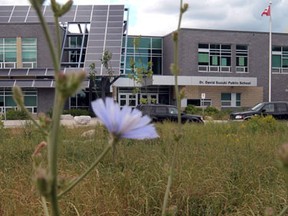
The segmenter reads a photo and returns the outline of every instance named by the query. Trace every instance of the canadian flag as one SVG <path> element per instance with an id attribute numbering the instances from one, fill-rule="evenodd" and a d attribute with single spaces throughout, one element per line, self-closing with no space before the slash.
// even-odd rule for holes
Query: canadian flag
<path id="1" fill-rule="evenodd" d="M 261 15 L 261 16 L 266 15 L 266 16 L 270 16 L 270 5 L 266 8 L 265 8 Z"/>

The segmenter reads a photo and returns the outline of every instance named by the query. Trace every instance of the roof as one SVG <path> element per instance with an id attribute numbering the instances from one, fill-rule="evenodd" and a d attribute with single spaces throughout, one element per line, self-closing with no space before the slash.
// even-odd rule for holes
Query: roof
<path id="1" fill-rule="evenodd" d="M 105 16 L 106 19 L 107 14 L 107 10 L 114 11 L 112 16 L 123 16 L 124 5 L 73 5 L 68 13 L 59 18 L 59 22 L 84 22 L 103 21 L 101 17 Z M 32 6 L 28 5 L 4 5 L 0 7 L 0 23 L 18 23 L 35 22 L 39 23 L 38 17 L 35 11 Z M 42 10 L 43 14 L 47 22 L 54 22 L 54 18 L 52 10 L 50 5 L 45 5 Z"/>

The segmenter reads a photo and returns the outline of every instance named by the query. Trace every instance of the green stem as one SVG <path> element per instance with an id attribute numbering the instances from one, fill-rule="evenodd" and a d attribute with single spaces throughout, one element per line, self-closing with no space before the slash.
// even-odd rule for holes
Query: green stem
<path id="1" fill-rule="evenodd" d="M 285 206 L 281 212 L 280 212 L 278 216 L 283 216 L 286 212 L 288 210 L 288 206 L 286 206 L 286 208 Z"/>
<path id="2" fill-rule="evenodd" d="M 53 111 L 52 126 L 52 127 L 48 137 L 48 160 L 49 176 L 48 176 L 51 188 L 50 197 L 51 207 L 52 211 L 52 215 L 57 216 L 59 215 L 59 211 L 57 193 L 57 169 L 58 141 L 59 137 L 60 119 L 62 111 L 64 107 L 64 101 L 59 92 L 57 90 L 56 92 L 54 104 L 55 104 Z"/>
<path id="3" fill-rule="evenodd" d="M 22 110 L 27 114 L 29 118 L 35 126 L 39 129 L 42 134 L 46 136 L 47 134 L 47 133 L 38 123 L 33 117 L 31 113 L 28 111 L 24 105 L 25 104 L 17 104 L 20 106 L 21 110 Z"/>
<path id="4" fill-rule="evenodd" d="M 59 74 L 60 67 L 58 57 L 58 55 L 55 55 L 54 45 L 48 29 L 47 23 L 46 23 L 41 10 L 40 7 L 35 7 L 35 10 L 38 16 L 44 32 L 45 38 L 46 36 L 46 41 L 48 42 L 48 46 L 51 54 L 53 64 L 55 71 L 55 76 L 58 72 Z M 57 79 L 57 76 L 54 77 Z"/>
<path id="5" fill-rule="evenodd" d="M 180 12 L 178 25 L 177 29 L 174 33 L 174 44 L 174 67 L 172 68 L 174 76 L 175 84 L 175 93 L 176 101 L 178 112 L 178 125 L 179 123 L 178 131 L 181 131 L 181 111 L 179 90 L 178 85 L 179 65 L 179 44 L 179 35 L 182 17 L 183 14 L 182 9 L 182 0 L 180 0 Z M 177 139 L 175 144 L 172 161 L 169 169 L 169 173 L 168 180 L 164 197 L 162 209 L 162 216 L 165 216 L 168 203 L 169 194 L 172 184 L 174 169 L 174 165 L 176 158 L 176 154 L 178 147 L 179 139 Z"/>
<path id="6" fill-rule="evenodd" d="M 57 156 L 58 140 L 60 121 L 60 117 L 64 107 L 65 100 L 61 96 L 60 92 L 58 91 L 56 86 L 53 111 L 52 126 L 50 133 L 49 131 L 48 140 L 48 175 L 50 186 L 50 198 L 52 215 L 57 216 L 60 214 L 59 211 L 57 193 Z M 34 6 L 35 9 L 38 16 L 44 32 L 48 45 L 50 52 L 55 72 L 56 85 L 58 84 L 57 79 L 58 81 L 58 75 L 60 71 L 59 56 L 55 53 L 53 41 L 50 35 L 49 30 L 42 13 L 40 6 Z"/>
<path id="7" fill-rule="evenodd" d="M 116 143 L 116 139 L 114 139 L 112 138 L 108 145 L 105 148 L 92 165 L 81 175 L 74 181 L 62 192 L 58 195 L 58 198 L 60 198 L 65 194 L 71 190 L 73 188 L 85 177 L 91 172 L 94 168 L 104 157 L 109 151 Z"/>
<path id="8" fill-rule="evenodd" d="M 177 39 L 174 44 L 174 49 L 175 49 L 177 54 L 175 56 L 174 54 L 175 70 L 174 76 L 175 84 L 175 91 L 176 103 L 178 111 L 178 124 L 181 124 L 181 114 L 180 110 L 181 110 L 179 94 L 178 79 L 179 68 L 178 67 L 178 51 L 177 53 L 178 47 L 178 39 Z"/>
<path id="9" fill-rule="evenodd" d="M 175 88 L 175 93 L 176 101 L 178 112 L 178 124 L 181 124 L 181 114 L 180 110 L 181 110 L 180 102 L 179 89 L 178 84 L 179 66 L 179 55 L 178 57 L 179 51 L 178 52 L 179 46 L 179 35 L 181 23 L 183 13 L 182 12 L 182 0 L 180 0 L 180 12 L 178 24 L 177 29 L 175 33 L 177 36 L 175 37 L 174 46 L 174 53 L 175 51 L 174 58 L 174 69 L 173 74 L 174 72 Z"/>
<path id="10" fill-rule="evenodd" d="M 168 198 L 169 194 L 172 184 L 174 170 L 174 166 L 176 157 L 176 154 L 178 146 L 178 141 L 177 141 L 174 148 L 173 156 L 171 164 L 169 169 L 169 173 L 168 180 L 165 193 L 164 198 L 162 210 L 162 214 L 160 215 L 165 216 L 168 202 Z"/>
<path id="11" fill-rule="evenodd" d="M 57 43 L 57 52 L 58 56 L 57 54 L 57 59 L 61 60 L 60 59 L 61 55 L 61 48 L 60 35 L 60 31 L 59 20 L 57 16 L 55 16 L 55 24 L 56 28 L 55 31 L 56 29 Z"/>

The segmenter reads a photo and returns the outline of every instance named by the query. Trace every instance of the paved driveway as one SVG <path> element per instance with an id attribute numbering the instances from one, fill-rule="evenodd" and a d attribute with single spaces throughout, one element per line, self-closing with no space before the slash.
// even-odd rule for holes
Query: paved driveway
<path id="1" fill-rule="evenodd" d="M 30 121 L 28 120 L 2 120 L 3 124 L 4 122 L 4 127 L 7 128 L 20 127 L 24 127 L 26 123 Z M 100 123 L 98 119 L 96 118 L 92 118 L 90 122 L 88 124 L 84 125 L 77 124 L 74 120 L 75 119 L 67 120 L 61 120 L 61 124 L 67 126 L 72 126 L 70 127 L 77 126 L 92 126 Z"/>

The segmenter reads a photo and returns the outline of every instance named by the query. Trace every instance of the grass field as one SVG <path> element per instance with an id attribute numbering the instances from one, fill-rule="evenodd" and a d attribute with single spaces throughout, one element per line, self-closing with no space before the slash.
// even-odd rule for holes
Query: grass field
<path id="1" fill-rule="evenodd" d="M 282 168 L 278 159 L 277 152 L 281 145 L 288 142 L 288 128 L 287 123 L 276 122 L 272 119 L 257 119 L 252 121 L 240 123 L 207 123 L 203 125 L 191 125 L 187 124 L 182 126 L 178 145 L 172 186 L 169 198 L 169 206 L 177 211 L 177 215 L 271 215 L 280 213 L 287 204 L 287 198 L 286 170 Z M 117 147 L 116 157 L 114 159 L 111 153 L 77 186 L 60 200 L 60 204 L 62 215 L 134 215 L 160 215 L 169 172 L 169 168 L 175 144 L 175 134 L 178 130 L 177 125 L 170 123 L 156 124 L 160 139 L 140 141 L 122 140 Z M 43 215 L 42 207 L 38 193 L 34 186 L 32 161 L 31 157 L 36 145 L 42 141 L 44 137 L 28 124 L 25 128 L 0 129 L 0 216 L 21 215 Z M 101 152 L 107 142 L 107 131 L 100 126 L 96 126 L 96 134 L 92 137 L 81 137 L 82 133 L 93 128 L 89 127 L 67 128 L 63 127 L 61 133 L 61 144 L 59 148 L 59 167 L 60 183 L 76 177 L 90 165 Z"/>

